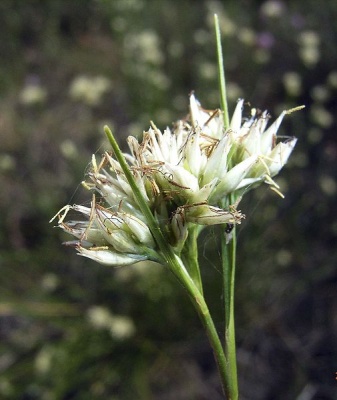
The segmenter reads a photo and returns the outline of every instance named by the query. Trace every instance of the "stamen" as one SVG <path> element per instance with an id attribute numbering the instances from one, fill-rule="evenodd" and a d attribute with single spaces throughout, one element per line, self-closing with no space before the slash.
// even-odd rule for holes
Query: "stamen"
<path id="1" fill-rule="evenodd" d="M 60 218 L 59 219 L 58 223 L 61 224 L 65 218 L 69 211 L 72 207 L 73 206 L 67 205 L 63 207 L 52 217 L 52 219 L 48 222 L 50 223 L 58 217 Z M 64 210 L 64 214 L 60 217 L 59 217 L 60 215 Z"/>
<path id="2" fill-rule="evenodd" d="M 301 110 L 305 108 L 305 105 L 300 105 L 302 106 L 298 106 L 289 110 L 287 110 L 284 112 L 288 115 L 294 112 Z"/>
<path id="3" fill-rule="evenodd" d="M 261 162 L 265 168 L 268 175 L 265 176 L 270 176 L 270 172 L 269 168 L 264 159 L 265 158 L 266 158 L 268 157 L 260 156 L 258 158 Z"/>
<path id="4" fill-rule="evenodd" d="M 271 175 L 265 175 L 265 182 L 278 189 L 281 187 L 269 176 Z"/>
<path id="5" fill-rule="evenodd" d="M 270 189 L 277 193 L 281 198 L 285 198 L 285 197 L 278 189 L 273 186 L 271 186 Z"/>

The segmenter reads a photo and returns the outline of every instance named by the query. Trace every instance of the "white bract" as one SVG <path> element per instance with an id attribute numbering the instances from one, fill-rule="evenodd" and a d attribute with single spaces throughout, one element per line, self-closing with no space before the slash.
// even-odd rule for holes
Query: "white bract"
<path id="1" fill-rule="evenodd" d="M 237 202 L 226 209 L 221 208 L 222 204 L 230 204 L 229 198 L 238 199 L 247 191 L 265 182 L 278 192 L 278 186 L 272 179 L 286 163 L 296 143 L 296 138 L 289 138 L 282 142 L 277 142 L 277 132 L 284 116 L 295 110 L 285 111 L 267 128 L 269 117 L 267 111 L 260 113 L 254 111 L 248 119 L 243 117 L 244 100 L 239 100 L 227 130 L 224 125 L 222 112 L 218 110 L 204 110 L 192 94 L 190 98 L 190 111 L 188 117 L 175 123 L 173 129 L 166 128 L 162 133 L 152 122 L 149 130 L 143 133 L 142 142 L 130 136 L 127 141 L 132 154 L 124 154 L 139 189 L 153 214 L 169 245 L 180 252 L 188 235 L 189 225 L 196 224 L 200 226 L 219 224 L 237 225 L 244 216 L 236 210 Z M 100 203 L 96 203 L 95 194 L 90 208 L 76 205 L 64 207 L 58 215 L 60 227 L 78 239 L 66 244 L 75 246 L 79 254 L 107 265 L 126 265 L 147 259 L 160 260 L 160 256 L 154 239 L 129 183 L 119 163 L 110 153 L 106 152 L 98 166 L 94 155 L 92 159 L 92 167 L 84 186 L 100 196 Z M 71 209 L 83 215 L 86 220 L 64 222 L 66 215 Z"/>

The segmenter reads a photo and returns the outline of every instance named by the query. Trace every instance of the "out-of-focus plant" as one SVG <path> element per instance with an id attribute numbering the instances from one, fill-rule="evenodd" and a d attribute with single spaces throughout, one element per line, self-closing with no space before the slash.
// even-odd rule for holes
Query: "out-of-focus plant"
<path id="1" fill-rule="evenodd" d="M 111 89 L 111 84 L 110 80 L 103 76 L 97 76 L 92 78 L 85 76 L 79 76 L 74 79 L 70 86 L 69 93 L 70 97 L 74 100 L 82 102 L 90 106 L 97 106 L 102 100 L 103 95 Z"/>
<path id="2" fill-rule="evenodd" d="M 131 154 L 122 153 L 110 129 L 105 126 L 105 131 L 112 147 L 114 157 L 107 151 L 98 165 L 93 155 L 88 181 L 83 186 L 99 195 L 98 200 L 94 193 L 90 208 L 80 205 L 66 206 L 57 214 L 59 227 L 77 238 L 65 244 L 76 248 L 78 254 L 108 266 L 124 266 L 147 260 L 154 261 L 168 268 L 186 290 L 202 321 L 215 355 L 226 399 L 237 400 L 238 394 L 234 318 L 234 290 L 236 259 L 236 227 L 245 216 L 236 209 L 242 197 L 247 191 L 265 183 L 280 194 L 279 187 L 273 179 L 286 163 L 298 139 L 289 137 L 286 141 L 278 141 L 277 132 L 284 116 L 296 110 L 284 111 L 274 123 L 267 128 L 269 117 L 267 111 L 260 113 L 253 109 L 250 119 L 244 120 L 242 114 L 244 101 L 239 99 L 231 121 L 229 120 L 218 18 L 215 16 L 219 74 L 221 109 L 209 111 L 203 109 L 192 93 L 190 97 L 190 111 L 186 119 L 176 122 L 174 129 L 161 132 L 153 122 L 148 132 L 144 132 L 141 144 L 135 137 L 129 137 L 128 142 Z M 206 301 L 198 258 L 198 236 L 203 229 L 211 225 L 222 225 L 223 310 L 225 329 L 219 336 Z M 131 329 L 130 323 L 120 318 L 119 325 L 101 310 L 95 309 L 91 313 L 91 320 L 102 326 L 101 320 L 115 334 L 123 323 Z M 65 221 L 70 209 L 80 213 L 85 219 Z"/>

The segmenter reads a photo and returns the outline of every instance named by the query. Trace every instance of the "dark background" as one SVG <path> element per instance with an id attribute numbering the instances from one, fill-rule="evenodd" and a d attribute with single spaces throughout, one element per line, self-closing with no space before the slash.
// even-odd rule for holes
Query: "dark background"
<path id="1" fill-rule="evenodd" d="M 60 246 L 68 238 L 49 224 L 49 219 L 66 203 L 88 204 L 91 195 L 79 187 L 93 152 L 99 156 L 108 146 L 101 127 L 107 122 L 114 130 L 123 147 L 128 134 L 139 136 L 152 119 L 160 129 L 185 116 L 188 108 L 188 94 L 193 90 L 206 109 L 219 107 L 217 84 L 213 15 L 217 11 L 221 24 L 231 112 L 238 97 L 243 97 L 254 107 L 267 108 L 275 118 L 284 109 L 305 104 L 306 109 L 286 117 L 279 134 L 299 137 L 298 144 L 288 164 L 277 180 L 286 196 L 284 201 L 264 186 L 247 194 L 240 206 L 247 217 L 239 231 L 236 318 L 241 400 L 336 400 L 337 345 L 336 248 L 337 224 L 335 217 L 337 183 L 336 178 L 337 4 L 336 0 L 275 1 L 63 0 L 0 0 L 0 390 L 0 398 L 9 400 L 122 399 L 222 399 L 220 385 L 211 350 L 200 324 L 184 292 L 166 270 L 153 264 L 111 269 L 79 257 L 70 249 Z M 218 250 L 220 230 L 212 227 L 201 239 L 200 257 L 207 296 L 218 328 L 222 329 L 220 301 Z"/>

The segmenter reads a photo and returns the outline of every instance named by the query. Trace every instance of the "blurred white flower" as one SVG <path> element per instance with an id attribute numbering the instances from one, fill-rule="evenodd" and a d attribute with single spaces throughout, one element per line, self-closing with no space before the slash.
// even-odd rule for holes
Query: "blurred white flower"
<path id="1" fill-rule="evenodd" d="M 320 38 L 317 32 L 310 30 L 306 30 L 308 31 L 303 31 L 299 36 L 299 42 L 302 46 L 311 47 L 315 47 L 319 46 L 320 42 Z"/>
<path id="2" fill-rule="evenodd" d="M 39 375 L 43 375 L 49 372 L 51 367 L 52 367 L 52 361 L 53 355 L 54 355 L 52 350 L 49 346 L 45 346 L 39 351 L 35 359 L 35 367 L 36 371 Z"/>
<path id="3" fill-rule="evenodd" d="M 285 5 L 283 1 L 275 0 L 268 0 L 263 3 L 260 9 L 261 13 L 265 16 L 271 18 L 276 18 L 280 17 L 284 14 L 285 10 Z"/>
<path id="4" fill-rule="evenodd" d="M 109 330 L 111 335 L 114 339 L 121 340 L 127 339 L 128 338 L 134 335 L 135 331 L 135 327 L 133 322 L 130 318 L 123 316 L 118 316 L 114 315 L 110 322 Z"/>
<path id="5" fill-rule="evenodd" d="M 111 81 L 107 78 L 103 76 L 90 77 L 83 75 L 75 78 L 71 83 L 69 90 L 69 94 L 72 99 L 78 101 L 82 102 L 90 106 L 96 106 L 101 102 L 103 95 L 111 89 L 112 85 Z"/>
<path id="6" fill-rule="evenodd" d="M 14 170 L 16 166 L 16 161 L 14 157 L 8 154 L 4 153 L 5 154 L 0 154 L 0 170 L 1 172 L 10 171 Z"/>
<path id="7" fill-rule="evenodd" d="M 22 90 L 19 95 L 20 102 L 25 105 L 29 106 L 30 105 L 40 104 L 44 103 L 47 98 L 47 93 L 46 89 L 39 85 L 40 84 L 27 84 Z"/>
<path id="8" fill-rule="evenodd" d="M 75 142 L 70 139 L 67 139 L 60 143 L 60 150 L 64 157 L 69 158 L 69 159 L 74 158 L 77 156 L 78 156 L 78 149 L 76 146 Z"/>
<path id="9" fill-rule="evenodd" d="M 227 84 L 227 89 L 226 87 L 228 100 L 232 100 L 234 101 L 237 99 L 242 97 L 243 91 L 241 87 L 240 87 L 238 83 L 229 81 Z"/>
<path id="10" fill-rule="evenodd" d="M 328 76 L 327 79 L 327 81 L 328 85 L 334 89 L 336 89 L 337 87 L 337 71 L 331 71 Z"/>
<path id="11" fill-rule="evenodd" d="M 59 279 L 57 275 L 53 273 L 47 273 L 42 277 L 41 284 L 42 287 L 45 291 L 52 292 L 59 286 Z"/>
<path id="12" fill-rule="evenodd" d="M 319 184 L 322 190 L 326 195 L 331 196 L 335 196 L 335 195 L 337 191 L 337 183 L 335 178 L 331 176 L 327 175 L 322 175 L 319 180 Z"/>
<path id="13" fill-rule="evenodd" d="M 316 124 L 324 128 L 328 128 L 332 125 L 334 121 L 334 117 L 333 116 L 327 109 L 320 105 L 316 104 L 311 107 L 311 108 L 310 112 L 313 120 Z"/>
<path id="14" fill-rule="evenodd" d="M 100 306 L 92 306 L 87 313 L 88 320 L 91 325 L 97 329 L 107 329 L 110 333 L 113 338 L 119 340 L 123 340 L 128 338 L 132 336 L 135 332 L 135 327 L 133 321 L 128 317 L 124 316 L 120 316 L 112 314 L 107 308 Z"/>
<path id="15" fill-rule="evenodd" d="M 309 67 L 316 65 L 319 60 L 321 55 L 320 52 L 319 48 L 315 46 L 305 46 L 299 50 L 299 54 L 305 65 Z"/>
<path id="16" fill-rule="evenodd" d="M 320 42 L 321 40 L 319 34 L 314 31 L 308 30 L 302 32 L 299 36 L 298 41 L 300 45 L 299 54 L 301 58 L 306 66 L 311 67 L 315 65 L 319 60 L 321 55 L 320 52 Z"/>
<path id="17" fill-rule="evenodd" d="M 313 87 L 310 92 L 312 99 L 317 102 L 323 102 L 327 101 L 330 97 L 331 94 L 327 85 L 317 85 Z"/>
<path id="18" fill-rule="evenodd" d="M 253 46 L 255 44 L 256 40 L 256 35 L 255 31 L 250 28 L 246 27 L 242 27 L 238 32 L 238 39 L 243 43 L 249 46 Z"/>
<path id="19" fill-rule="evenodd" d="M 135 33 L 130 34 L 125 37 L 124 47 L 127 54 L 130 58 L 135 59 L 136 57 L 138 63 L 142 64 L 142 63 L 155 65 L 159 65 L 163 64 L 164 60 L 164 56 L 160 48 L 160 44 L 158 35 L 154 31 L 148 30 L 139 33 L 133 34 Z"/>
<path id="20" fill-rule="evenodd" d="M 206 62 L 200 62 L 198 66 L 200 75 L 203 79 L 210 80 L 215 79 L 217 76 L 217 67 L 215 64 L 208 62 L 204 61 Z"/>
<path id="21" fill-rule="evenodd" d="M 296 72 L 290 71 L 286 73 L 285 73 L 282 78 L 285 89 L 290 96 L 294 96 L 295 97 L 300 95 L 302 91 L 302 79 L 301 75 Z"/>

